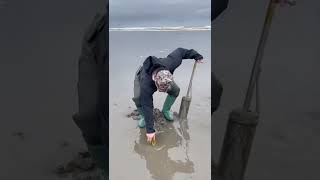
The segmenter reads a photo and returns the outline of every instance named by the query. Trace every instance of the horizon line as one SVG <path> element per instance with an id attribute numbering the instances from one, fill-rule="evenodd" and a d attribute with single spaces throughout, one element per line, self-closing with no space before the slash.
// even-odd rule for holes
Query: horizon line
<path id="1" fill-rule="evenodd" d="M 171 26 L 151 26 L 133 27 L 115 27 L 109 28 L 109 31 L 210 31 L 211 29 L 211 25 L 207 26 Z"/>

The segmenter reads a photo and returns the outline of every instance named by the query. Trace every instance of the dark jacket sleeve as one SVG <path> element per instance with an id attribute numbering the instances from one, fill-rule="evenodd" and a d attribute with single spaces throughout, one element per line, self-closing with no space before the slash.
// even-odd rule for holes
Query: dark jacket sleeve
<path id="1" fill-rule="evenodd" d="M 143 83 L 141 85 L 141 91 L 140 100 L 142 108 L 143 113 L 144 113 L 146 125 L 146 131 L 147 133 L 151 133 L 155 132 L 154 127 L 154 123 L 153 108 L 153 93 L 152 89 Z"/>
<path id="2" fill-rule="evenodd" d="M 198 52 L 193 49 L 177 48 L 177 49 L 170 53 L 167 57 L 168 61 L 169 60 L 167 65 L 171 71 L 173 71 L 181 64 L 183 59 L 194 59 L 196 60 L 203 59 L 203 56 L 198 53 Z"/>
<path id="3" fill-rule="evenodd" d="M 194 59 L 196 60 L 204 58 L 201 56 L 203 55 L 201 55 L 196 51 L 192 49 L 178 48 L 172 52 L 168 55 L 168 58 L 170 58 L 174 59 L 178 61 L 184 59 Z"/>
<path id="4" fill-rule="evenodd" d="M 228 4 L 229 0 L 214 0 L 212 1 L 211 2 L 211 21 L 215 20 L 228 6 Z"/>

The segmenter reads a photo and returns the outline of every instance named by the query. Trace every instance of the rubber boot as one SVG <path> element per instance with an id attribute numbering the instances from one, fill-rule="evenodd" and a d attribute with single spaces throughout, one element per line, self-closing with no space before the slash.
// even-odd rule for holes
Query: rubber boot
<path id="1" fill-rule="evenodd" d="M 108 180 L 108 169 L 107 154 L 106 148 L 102 145 L 88 145 L 88 150 L 92 157 L 94 161 L 96 161 L 100 169 L 101 169 L 100 180 Z"/>
<path id="2" fill-rule="evenodd" d="M 169 95 L 167 95 L 166 99 L 163 106 L 162 112 L 164 116 L 167 121 L 171 121 L 175 120 L 173 118 L 173 114 L 170 110 L 176 99 L 176 97 Z"/>
<path id="3" fill-rule="evenodd" d="M 137 108 L 137 109 L 139 113 L 139 118 L 138 125 L 140 128 L 144 128 L 145 126 L 145 118 L 141 107 Z"/>

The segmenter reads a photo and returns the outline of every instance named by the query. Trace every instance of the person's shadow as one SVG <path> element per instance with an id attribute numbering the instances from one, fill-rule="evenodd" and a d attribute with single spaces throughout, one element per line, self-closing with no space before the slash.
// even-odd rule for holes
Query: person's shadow
<path id="1" fill-rule="evenodd" d="M 186 120 L 179 120 L 177 117 L 175 121 L 179 121 L 179 127 L 175 127 L 177 123 L 167 123 L 167 128 L 164 129 L 163 132 L 158 133 L 156 137 L 157 145 L 153 146 L 147 143 L 145 129 L 140 129 L 140 136 L 138 141 L 139 142 L 135 141 L 134 151 L 146 160 L 146 166 L 152 176 L 150 177 L 155 180 L 172 180 L 173 176 L 178 172 L 189 174 L 194 173 L 194 166 L 193 162 L 189 160 L 188 153 L 188 146 L 189 136 L 187 122 Z M 175 161 L 170 158 L 168 152 L 169 149 L 176 148 L 183 149 L 185 158 L 184 162 L 179 160 Z"/>

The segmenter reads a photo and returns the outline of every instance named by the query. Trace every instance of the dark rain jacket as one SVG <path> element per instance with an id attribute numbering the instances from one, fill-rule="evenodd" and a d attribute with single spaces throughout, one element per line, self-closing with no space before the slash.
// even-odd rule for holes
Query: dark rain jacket
<path id="1" fill-rule="evenodd" d="M 211 113 L 213 113 L 217 110 L 220 105 L 221 98 L 223 91 L 223 86 L 221 82 L 218 79 L 213 71 L 211 73 L 211 92 L 212 90 L 211 98 L 212 96 L 211 103 L 212 101 L 211 108 Z M 222 14 L 222 13 L 228 6 L 229 0 L 213 0 L 211 3 L 211 21 L 214 21 L 218 16 Z"/>
<path id="2" fill-rule="evenodd" d="M 109 152 L 109 133 L 108 110 L 109 98 L 108 78 L 109 80 L 108 71 L 108 20 L 108 12 L 104 12 L 96 15 L 86 30 L 83 38 L 81 52 L 78 62 L 78 80 L 77 84 L 78 96 L 78 112 L 73 115 L 73 120 L 79 128 L 87 145 L 90 146 L 101 146 L 103 152 L 99 160 L 99 166 L 104 169 L 108 170 Z"/>
<path id="3" fill-rule="evenodd" d="M 152 72 L 155 70 L 164 69 L 168 70 L 173 74 L 176 68 L 181 64 L 183 59 L 193 59 L 198 60 L 204 58 L 198 52 L 192 49 L 177 48 L 165 58 L 158 58 L 154 56 L 149 56 L 144 62 L 141 71 L 139 75 L 141 95 L 140 93 L 140 101 L 145 118 L 146 124 L 146 129 L 147 133 L 151 133 L 155 132 L 154 128 L 153 103 L 153 93 L 157 91 L 157 87 L 152 79 Z"/>

